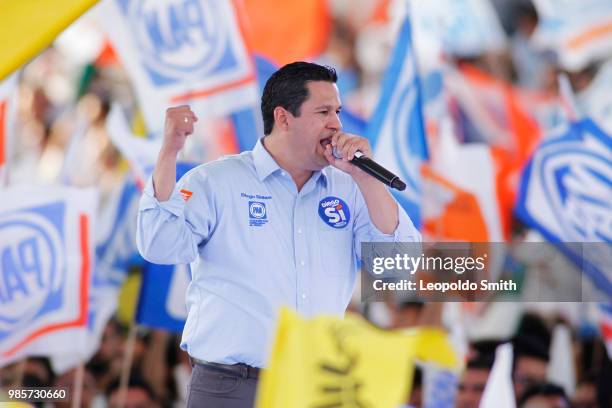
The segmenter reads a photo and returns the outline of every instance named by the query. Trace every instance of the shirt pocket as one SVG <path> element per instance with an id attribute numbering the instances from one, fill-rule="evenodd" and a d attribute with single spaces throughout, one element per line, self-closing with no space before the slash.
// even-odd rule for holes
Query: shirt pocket
<path id="1" fill-rule="evenodd" d="M 352 222 L 342 228 L 334 228 L 326 224 L 320 220 L 317 221 L 317 239 L 320 250 L 320 255 L 324 273 L 331 276 L 349 277 L 354 267 L 354 262 Z"/>

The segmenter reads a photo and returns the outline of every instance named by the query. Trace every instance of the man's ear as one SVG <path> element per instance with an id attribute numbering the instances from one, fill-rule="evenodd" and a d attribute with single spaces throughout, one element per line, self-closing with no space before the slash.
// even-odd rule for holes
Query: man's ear
<path id="1" fill-rule="evenodd" d="M 273 113 L 274 115 L 274 120 L 275 126 L 284 131 L 287 131 L 289 127 L 289 116 L 292 114 L 282 107 L 278 106 L 274 109 Z"/>

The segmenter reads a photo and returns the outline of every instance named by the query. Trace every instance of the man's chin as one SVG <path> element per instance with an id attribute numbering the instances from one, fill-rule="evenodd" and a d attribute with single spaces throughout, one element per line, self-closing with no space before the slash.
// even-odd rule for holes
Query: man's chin
<path id="1" fill-rule="evenodd" d="M 315 164 L 317 165 L 313 165 L 310 170 L 314 172 L 323 170 L 324 168 L 328 166 L 328 164 L 322 165 L 321 165 Z"/>
<path id="2" fill-rule="evenodd" d="M 315 166 L 318 168 L 314 171 L 319 171 L 330 165 L 326 158 L 324 156 L 320 156 L 315 164 Z"/>

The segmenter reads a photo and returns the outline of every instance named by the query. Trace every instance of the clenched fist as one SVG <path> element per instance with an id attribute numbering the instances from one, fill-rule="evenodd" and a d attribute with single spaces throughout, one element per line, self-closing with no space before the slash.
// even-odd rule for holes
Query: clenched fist
<path id="1" fill-rule="evenodd" d="M 166 112 L 164 132 L 163 149 L 170 152 L 177 153 L 183 148 L 187 136 L 193 133 L 194 127 L 194 122 L 198 120 L 196 116 L 187 104 L 181 106 L 168 108 Z"/>

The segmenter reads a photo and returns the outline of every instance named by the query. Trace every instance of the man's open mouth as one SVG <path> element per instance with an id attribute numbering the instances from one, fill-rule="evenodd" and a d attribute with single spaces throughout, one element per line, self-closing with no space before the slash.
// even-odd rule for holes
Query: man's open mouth
<path id="1" fill-rule="evenodd" d="M 331 144 L 331 136 L 326 138 L 325 138 L 320 141 L 321 146 L 322 146 L 324 150 L 328 144 Z"/>

